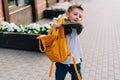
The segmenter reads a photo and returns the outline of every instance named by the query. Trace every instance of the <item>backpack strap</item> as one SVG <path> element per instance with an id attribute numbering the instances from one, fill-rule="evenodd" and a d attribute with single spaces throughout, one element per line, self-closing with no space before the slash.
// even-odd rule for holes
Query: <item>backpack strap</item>
<path id="1" fill-rule="evenodd" d="M 53 67 L 53 63 L 55 62 L 52 62 L 50 66 L 49 77 L 53 76 L 52 75 Z"/>
<path id="2" fill-rule="evenodd" d="M 72 58 L 73 63 L 76 74 L 78 78 L 78 80 L 82 80 L 82 79 L 77 69 L 76 62 L 75 58 L 71 52 L 70 55 Z"/>
<path id="3" fill-rule="evenodd" d="M 77 69 L 76 62 L 75 58 L 71 52 L 70 55 L 72 58 L 73 63 L 76 74 L 78 78 L 78 80 L 82 80 L 82 79 Z M 49 77 L 53 76 L 52 75 L 53 67 L 53 63 L 55 62 L 52 62 L 50 66 Z"/>

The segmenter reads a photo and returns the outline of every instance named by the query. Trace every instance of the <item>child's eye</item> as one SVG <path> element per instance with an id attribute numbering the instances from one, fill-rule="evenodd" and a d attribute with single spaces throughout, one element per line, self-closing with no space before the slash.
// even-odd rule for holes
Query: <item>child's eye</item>
<path id="1" fill-rule="evenodd" d="M 73 14 L 76 15 L 78 14 Z"/>

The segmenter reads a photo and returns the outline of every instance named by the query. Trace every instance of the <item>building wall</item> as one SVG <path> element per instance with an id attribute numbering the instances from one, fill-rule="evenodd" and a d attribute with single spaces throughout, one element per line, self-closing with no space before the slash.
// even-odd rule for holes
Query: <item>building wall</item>
<path id="1" fill-rule="evenodd" d="M 46 0 L 34 0 L 35 1 L 35 16 L 36 16 L 36 20 L 39 20 L 43 18 L 43 13 L 47 9 L 47 5 L 46 4 L 47 3 Z M 26 20 L 27 22 L 31 22 L 32 18 L 29 18 L 27 17 L 26 19 L 24 19 L 24 16 L 23 13 L 26 15 L 30 16 L 30 15 L 32 15 L 31 12 L 30 8 L 26 8 L 26 9 L 24 9 L 25 11 L 21 10 L 22 12 L 19 11 L 17 13 L 12 14 L 10 13 L 9 17 L 10 17 L 10 22 L 13 22 L 16 21 L 16 23 L 19 22 L 18 24 L 21 23 L 20 19 L 18 19 L 17 14 L 18 13 L 19 17 L 21 16 L 22 19 Z M 4 16 L 3 16 L 3 10 L 2 10 L 2 0 L 0 0 L 0 21 L 3 21 L 4 20 Z M 52 6 L 53 5 L 56 3 L 58 0 L 48 0 L 48 7 Z M 65 0 L 59 0 L 59 2 L 64 2 Z M 28 12 L 28 14 L 25 14 L 26 12 Z M 29 13 L 30 13 L 30 14 Z M 22 17 L 23 16 L 23 17 Z M 33 16 L 34 17 L 34 16 Z M 28 19 L 27 18 L 28 18 Z M 17 19 L 18 19 L 18 20 Z M 29 20 L 28 20 L 29 19 Z"/>
<path id="2" fill-rule="evenodd" d="M 58 1 L 54 0 L 48 0 L 48 5 L 49 7 L 53 5 Z"/>
<path id="3" fill-rule="evenodd" d="M 36 0 L 36 6 L 37 10 L 36 8 L 37 12 L 36 10 L 36 15 L 38 19 L 38 20 L 42 18 L 43 16 L 43 12 L 46 8 L 46 0 Z"/>
<path id="4" fill-rule="evenodd" d="M 21 24 L 28 24 L 32 22 L 32 14 L 31 5 L 27 5 L 29 6 L 26 6 L 21 9 L 17 9 L 17 11 L 14 11 L 10 13 L 10 22 L 13 22 L 18 25 Z"/>
<path id="5" fill-rule="evenodd" d="M 2 0 L 0 0 L 0 22 L 4 20 L 2 7 Z"/>
<path id="6" fill-rule="evenodd" d="M 64 2 L 66 0 L 59 0 L 59 2 Z"/>

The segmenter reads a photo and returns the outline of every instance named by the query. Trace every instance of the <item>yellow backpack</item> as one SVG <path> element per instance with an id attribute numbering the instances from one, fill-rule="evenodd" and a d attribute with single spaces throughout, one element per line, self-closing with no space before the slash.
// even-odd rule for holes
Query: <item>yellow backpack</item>
<path id="1" fill-rule="evenodd" d="M 72 56 L 73 61 L 75 70 L 79 80 L 81 80 L 81 78 L 79 74 L 76 66 L 76 62 L 74 56 L 73 57 L 72 53 L 69 52 L 67 48 L 66 39 L 64 32 L 64 27 L 60 26 L 62 27 L 59 27 L 59 29 L 55 29 L 57 28 L 53 25 L 48 33 L 48 35 L 41 35 L 36 38 L 39 40 L 39 48 L 41 52 L 45 52 L 48 57 L 52 62 L 50 69 L 49 75 L 51 78 L 52 73 L 53 63 L 56 62 L 62 62 L 66 60 L 68 56 Z M 57 23 L 59 23 L 64 22 L 64 18 L 59 18 L 57 21 Z"/>

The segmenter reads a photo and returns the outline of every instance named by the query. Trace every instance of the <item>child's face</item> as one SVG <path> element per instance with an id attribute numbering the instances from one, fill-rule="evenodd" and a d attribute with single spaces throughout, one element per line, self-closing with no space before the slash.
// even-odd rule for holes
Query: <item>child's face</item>
<path id="1" fill-rule="evenodd" d="M 68 18 L 71 22 L 80 22 L 82 20 L 83 12 L 83 11 L 77 8 L 72 9 L 69 13 L 68 11 L 66 14 Z"/>

